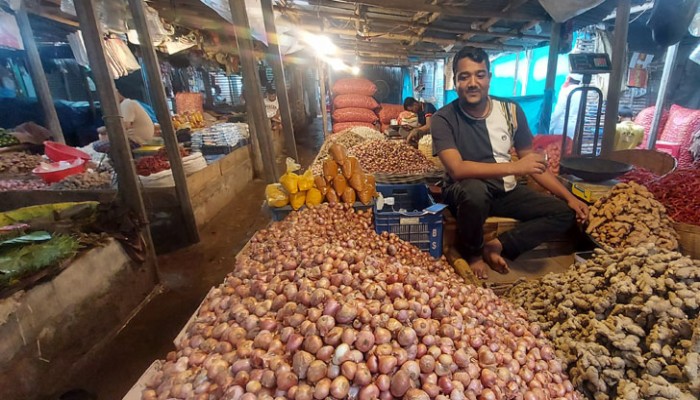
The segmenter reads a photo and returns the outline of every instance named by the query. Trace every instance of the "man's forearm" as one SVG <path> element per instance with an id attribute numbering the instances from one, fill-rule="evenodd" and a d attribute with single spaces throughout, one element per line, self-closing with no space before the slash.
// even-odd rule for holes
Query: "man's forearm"
<path id="1" fill-rule="evenodd" d="M 454 180 L 473 179 L 479 179 L 500 178 L 514 174 L 513 167 L 513 163 L 485 163 L 469 161 L 462 161 L 455 166 L 451 171 L 448 167 L 448 173 Z"/>
<path id="2" fill-rule="evenodd" d="M 547 171 L 541 174 L 530 175 L 536 182 L 556 196 L 566 201 L 570 200 L 575 197 L 572 193 L 568 191 L 558 179 L 551 172 Z"/>

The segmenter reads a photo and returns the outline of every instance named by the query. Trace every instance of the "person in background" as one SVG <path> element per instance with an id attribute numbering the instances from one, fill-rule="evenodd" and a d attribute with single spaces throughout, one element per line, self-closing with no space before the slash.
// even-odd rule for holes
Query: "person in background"
<path id="1" fill-rule="evenodd" d="M 419 101 L 412 97 L 408 97 L 404 101 L 403 105 L 405 110 L 415 113 L 418 117 L 418 127 L 411 129 L 411 130 L 406 139 L 408 143 L 414 146 L 417 146 L 418 142 L 422 136 L 430 133 L 431 127 L 430 121 L 432 116 L 437 110 L 433 104 Z"/>
<path id="2" fill-rule="evenodd" d="M 633 122 L 634 114 L 631 108 L 624 106 L 623 106 L 619 108 L 618 115 L 618 122 L 631 121 Z"/>
<path id="3" fill-rule="evenodd" d="M 457 53 L 453 61 L 455 87 L 459 97 L 433 115 L 431 125 L 434 155 L 439 157 L 448 175 L 442 196 L 457 220 L 459 249 L 479 278 L 487 278 L 487 267 L 505 275 L 509 270 L 505 257 L 512 260 L 543 242 L 560 236 L 572 227 L 576 219 L 583 222 L 588 216 L 588 207 L 570 193 L 547 168 L 545 156 L 532 150 L 532 135 L 522 108 L 514 102 L 489 96 L 491 74 L 488 55 L 482 49 L 466 46 Z M 521 221 L 515 228 L 485 242 L 483 228 L 485 220 L 490 216 L 512 217 Z M 516 177 L 529 176 L 556 197 L 537 192 L 524 185 L 517 185 Z M 512 146 L 517 150 L 519 160 L 513 163 L 510 153 Z"/>
<path id="4" fill-rule="evenodd" d="M 563 134 L 564 130 L 566 107 L 569 95 L 573 90 L 581 85 L 582 76 L 578 74 L 570 74 L 560 89 L 557 100 L 552 114 L 549 133 L 552 134 Z M 569 115 L 567 127 L 567 136 L 573 137 L 575 132 L 581 96 L 580 92 L 572 95 L 569 111 Z"/>
<path id="5" fill-rule="evenodd" d="M 271 122 L 271 126 L 272 130 L 276 132 L 281 129 L 281 118 L 279 110 L 279 103 L 277 98 L 276 91 L 269 83 L 266 87 L 266 95 L 264 99 L 264 103 L 266 111 L 267 116 Z"/>
<path id="6" fill-rule="evenodd" d="M 120 104 L 120 113 L 126 134 L 129 140 L 132 149 L 138 148 L 153 139 L 155 130 L 154 123 L 146 111 L 138 101 L 126 98 L 118 89 L 117 93 Z M 105 153 L 109 152 L 109 141 L 105 126 L 98 128 L 98 132 L 100 140 L 92 146 L 96 151 Z"/>

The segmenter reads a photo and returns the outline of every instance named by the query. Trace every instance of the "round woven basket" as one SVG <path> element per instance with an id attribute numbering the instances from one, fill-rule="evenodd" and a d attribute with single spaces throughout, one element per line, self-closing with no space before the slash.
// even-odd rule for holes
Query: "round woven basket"
<path id="1" fill-rule="evenodd" d="M 421 153 L 438 167 L 442 170 L 444 170 L 444 166 L 438 157 L 433 156 L 432 135 L 427 135 L 420 139 L 418 144 L 418 148 Z"/>

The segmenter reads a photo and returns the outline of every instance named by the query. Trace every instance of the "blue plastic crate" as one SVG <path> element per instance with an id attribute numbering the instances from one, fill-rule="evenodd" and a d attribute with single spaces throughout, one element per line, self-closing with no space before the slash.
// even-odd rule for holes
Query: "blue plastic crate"
<path id="1" fill-rule="evenodd" d="M 426 184 L 389 185 L 377 184 L 377 190 L 385 198 L 385 203 L 381 211 L 374 205 L 375 230 L 378 234 L 385 232 L 394 233 L 402 239 L 414 245 L 424 252 L 428 252 L 433 258 L 439 258 L 442 254 L 443 228 L 443 221 L 442 212 L 446 206 L 441 204 L 436 204 L 430 194 Z M 394 205 L 387 204 L 386 198 L 394 198 Z"/>

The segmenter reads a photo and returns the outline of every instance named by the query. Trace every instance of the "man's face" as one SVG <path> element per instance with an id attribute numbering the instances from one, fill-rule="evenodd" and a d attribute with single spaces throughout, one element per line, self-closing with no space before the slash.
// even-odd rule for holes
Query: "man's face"
<path id="1" fill-rule="evenodd" d="M 277 97 L 276 98 L 276 94 L 268 93 L 267 96 L 268 100 L 271 101 L 275 101 Z"/>
<path id="2" fill-rule="evenodd" d="M 485 62 L 478 63 L 468 58 L 463 58 L 458 61 L 457 70 L 455 76 L 455 84 L 459 97 L 465 101 L 468 105 L 477 105 L 487 100 L 490 86 L 490 73 L 486 67 Z"/>

